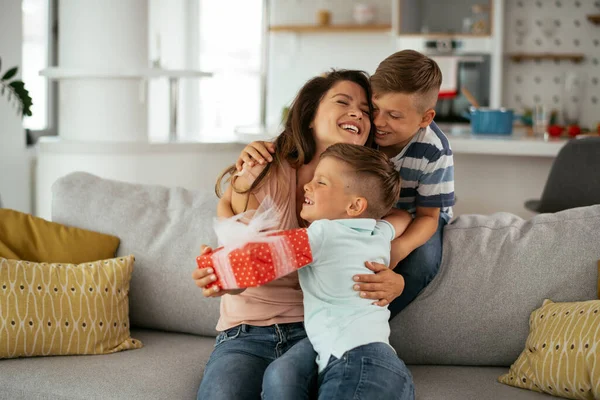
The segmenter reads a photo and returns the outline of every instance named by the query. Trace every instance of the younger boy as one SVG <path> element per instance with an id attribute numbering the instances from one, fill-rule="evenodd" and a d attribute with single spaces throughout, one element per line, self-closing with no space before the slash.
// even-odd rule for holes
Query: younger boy
<path id="1" fill-rule="evenodd" d="M 387 308 L 373 305 L 371 300 L 358 297 L 347 283 L 354 274 L 371 272 L 362 264 L 365 257 L 388 265 L 390 256 L 390 242 L 401 234 L 411 222 L 411 217 L 405 213 L 394 213 L 381 220 L 391 209 L 400 192 L 400 179 L 393 165 L 383 153 L 366 147 L 348 144 L 335 144 L 327 149 L 322 155 L 312 180 L 305 187 L 305 197 L 300 216 L 311 224 L 307 231 L 313 260 L 311 264 L 297 271 L 304 295 L 305 325 L 308 338 L 317 354 L 319 399 L 350 398 L 359 390 L 362 398 L 385 399 L 415 399 L 411 374 L 389 343 L 389 312 Z M 297 398 L 299 394 L 283 380 L 274 385 L 263 385 L 263 398 Z M 276 371 L 278 363 L 289 354 L 294 354 L 294 347 L 307 348 L 301 341 L 267 368 L 263 382 L 269 379 L 269 371 Z M 271 387 L 278 393 L 268 393 Z"/>
<path id="2" fill-rule="evenodd" d="M 413 221 L 403 235 L 392 243 L 391 267 L 404 279 L 404 289 L 399 296 L 392 301 L 389 307 L 392 318 L 403 309 L 428 285 L 438 272 L 441 261 L 443 227 L 451 220 L 454 201 L 454 173 L 452 152 L 447 138 L 433 121 L 437 99 L 442 79 L 441 71 L 435 61 L 420 53 L 412 50 L 404 50 L 393 54 L 380 63 L 371 80 L 375 110 L 374 123 L 377 129 L 375 141 L 379 149 L 391 158 L 402 178 L 402 189 L 395 207 L 409 212 L 413 217 Z M 244 162 L 255 162 L 264 163 L 272 149 L 272 143 L 254 142 L 245 148 L 239 160 L 239 167 Z M 356 289 L 372 299 L 384 290 L 383 279 L 377 275 L 361 275 L 355 276 Z"/>

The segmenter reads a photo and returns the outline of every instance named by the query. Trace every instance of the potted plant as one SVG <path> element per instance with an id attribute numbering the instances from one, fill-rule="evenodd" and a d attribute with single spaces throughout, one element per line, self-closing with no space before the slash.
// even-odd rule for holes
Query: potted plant
<path id="1" fill-rule="evenodd" d="M 9 69 L 2 75 L 2 63 L 0 58 L 0 97 L 6 97 L 10 103 L 15 105 L 17 109 L 17 113 L 23 118 L 23 117 L 32 115 L 31 108 L 33 103 L 28 91 L 25 87 L 24 81 L 18 79 L 14 79 L 18 71 L 18 67 L 14 67 Z"/>

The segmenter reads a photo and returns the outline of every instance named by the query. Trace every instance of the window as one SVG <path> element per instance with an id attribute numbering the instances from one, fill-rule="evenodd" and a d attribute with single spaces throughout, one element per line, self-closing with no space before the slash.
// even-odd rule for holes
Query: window
<path id="1" fill-rule="evenodd" d="M 198 64 L 201 70 L 213 72 L 214 77 L 199 80 L 199 102 L 200 130 L 204 139 L 221 137 L 228 134 L 232 135 L 236 126 L 260 124 L 262 103 L 261 92 L 261 75 L 263 24 L 263 5 L 261 0 L 227 1 L 199 0 L 199 45 Z"/>
<path id="2" fill-rule="evenodd" d="M 56 133 L 53 97 L 55 92 L 51 82 L 39 75 L 39 71 L 55 64 L 54 43 L 54 37 L 53 33 L 56 8 L 54 0 L 22 0 L 23 22 L 23 35 L 21 76 L 33 100 L 32 111 L 33 116 L 24 118 L 24 127 L 32 131 L 40 131 L 35 135 Z"/>

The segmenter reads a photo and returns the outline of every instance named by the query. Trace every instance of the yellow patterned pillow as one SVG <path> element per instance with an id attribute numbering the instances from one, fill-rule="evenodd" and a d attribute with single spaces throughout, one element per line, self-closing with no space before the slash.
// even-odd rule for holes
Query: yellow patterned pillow
<path id="1" fill-rule="evenodd" d="M 134 260 L 132 256 L 78 264 L 56 264 L 38 263 L 0 258 L 0 358 L 10 358 L 36 356 L 85 354 L 106 354 L 123 350 L 141 348 L 143 343 L 130 337 L 128 295 Z"/>
<path id="2" fill-rule="evenodd" d="M 530 315 L 530 333 L 526 342 L 526 347 L 507 373 L 498 378 L 499 382 L 513 386 L 573 399 L 600 399 L 600 300 L 568 303 L 555 303 L 550 300 L 545 300 L 542 306 Z"/>

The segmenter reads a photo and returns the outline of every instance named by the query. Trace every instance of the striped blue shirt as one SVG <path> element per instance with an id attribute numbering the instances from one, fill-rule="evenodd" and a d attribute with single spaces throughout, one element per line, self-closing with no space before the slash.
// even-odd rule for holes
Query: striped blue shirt
<path id="1" fill-rule="evenodd" d="M 452 216 L 452 207 L 455 203 L 454 188 L 454 171 L 452 151 L 448 139 L 433 121 L 427 128 L 420 129 L 417 133 L 398 155 L 391 158 L 400 174 L 402 180 L 400 198 L 395 207 L 410 212 L 414 217 L 417 207 L 425 207 L 440 208 L 440 215 L 448 222 Z"/>

